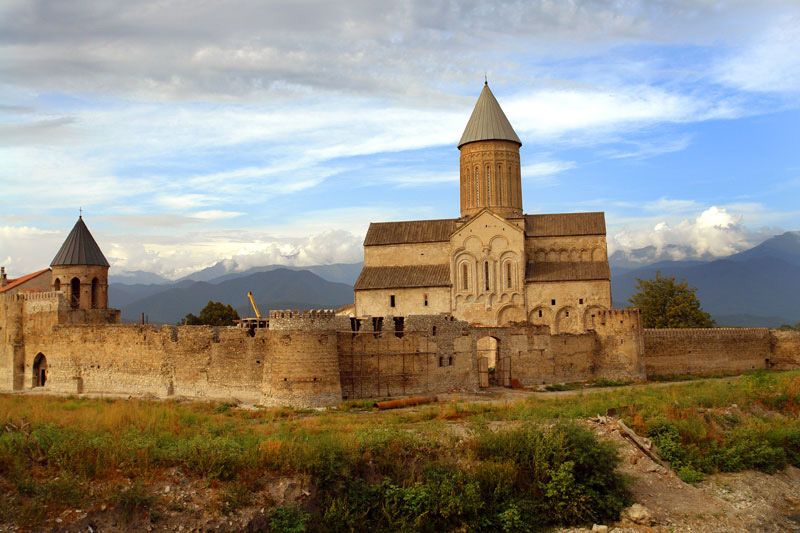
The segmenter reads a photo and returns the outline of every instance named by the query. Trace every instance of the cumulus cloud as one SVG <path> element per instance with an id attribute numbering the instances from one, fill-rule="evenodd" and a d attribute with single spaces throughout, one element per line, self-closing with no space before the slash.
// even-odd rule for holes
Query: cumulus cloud
<path id="1" fill-rule="evenodd" d="M 165 277 L 175 279 L 222 261 L 228 271 L 242 271 L 253 267 L 271 265 L 304 266 L 338 263 L 351 263 L 363 260 L 362 243 L 363 238 L 342 230 L 330 230 L 302 237 L 283 237 L 245 230 L 239 232 L 235 239 L 231 234 L 222 233 L 215 236 L 199 235 L 193 240 L 184 238 L 178 243 L 163 239 L 142 243 L 118 239 L 113 242 L 108 255 L 113 268 L 117 271 L 131 271 L 142 270 L 157 273 Z"/>
<path id="2" fill-rule="evenodd" d="M 764 239 L 765 235 L 744 226 L 742 215 L 733 213 L 724 207 L 710 206 L 692 218 L 686 218 L 672 224 L 666 221 L 657 221 L 646 226 L 630 227 L 609 234 L 609 248 L 611 252 L 620 251 L 624 256 L 633 257 L 632 252 L 647 248 L 652 249 L 641 258 L 648 261 L 661 260 L 711 259 L 730 255 L 749 248 Z M 688 204 L 677 204 L 683 210 Z"/>

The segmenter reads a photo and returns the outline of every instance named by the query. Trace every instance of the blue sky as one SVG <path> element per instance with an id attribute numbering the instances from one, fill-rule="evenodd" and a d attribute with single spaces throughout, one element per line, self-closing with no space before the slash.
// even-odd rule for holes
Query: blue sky
<path id="1" fill-rule="evenodd" d="M 182 1 L 125 3 L 6 1 L 0 4 L 0 259 L 13 276 L 47 265 L 83 207 L 86 220 L 116 271 L 147 270 L 174 278 L 225 259 L 237 268 L 278 263 L 301 265 L 359 261 L 363 236 L 369 221 L 457 217 L 458 140 L 487 73 L 493 91 L 522 140 L 524 205 L 526 213 L 605 210 L 611 252 L 654 246 L 658 257 L 719 257 L 744 249 L 777 232 L 800 229 L 800 9 L 798 2 L 629 1 L 541 2 L 261 2 L 238 0 L 223 5 Z"/>

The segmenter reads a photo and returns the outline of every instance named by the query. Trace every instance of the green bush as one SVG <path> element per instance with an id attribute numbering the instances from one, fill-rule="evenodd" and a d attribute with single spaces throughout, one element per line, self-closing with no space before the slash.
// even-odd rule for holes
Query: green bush
<path id="1" fill-rule="evenodd" d="M 681 480 L 685 482 L 685 483 L 694 484 L 701 482 L 704 478 L 704 474 L 696 470 L 691 466 L 686 465 L 681 467 L 677 470 L 677 474 Z"/>
<path id="2" fill-rule="evenodd" d="M 601 442 L 589 431 L 572 424 L 561 424 L 549 429 L 531 425 L 519 430 L 483 434 L 475 441 L 475 450 L 478 458 L 486 460 L 509 461 L 515 466 L 514 489 L 516 493 L 527 495 L 534 515 L 526 518 L 530 521 L 551 524 L 576 524 L 615 519 L 627 502 L 628 497 L 624 481 L 615 471 L 619 459 L 615 448 L 611 443 Z"/>
<path id="3" fill-rule="evenodd" d="M 271 514 L 269 520 L 270 531 L 277 533 L 303 533 L 307 531 L 307 525 L 311 517 L 309 513 L 297 507 L 283 506 L 274 509 Z"/>

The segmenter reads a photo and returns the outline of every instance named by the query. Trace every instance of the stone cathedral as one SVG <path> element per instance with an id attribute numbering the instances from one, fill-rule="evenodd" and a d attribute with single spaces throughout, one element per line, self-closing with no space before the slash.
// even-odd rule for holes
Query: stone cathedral
<path id="1" fill-rule="evenodd" d="M 524 322 L 549 327 L 552 334 L 579 333 L 593 329 L 598 312 L 611 308 L 610 270 L 608 265 L 604 214 L 600 212 L 553 214 L 523 214 L 520 160 L 521 141 L 486 82 L 481 92 L 458 145 L 460 153 L 460 218 L 448 219 L 371 223 L 364 242 L 364 266 L 355 286 L 355 313 L 357 317 L 391 317 L 446 313 L 477 326 L 503 326 Z"/>

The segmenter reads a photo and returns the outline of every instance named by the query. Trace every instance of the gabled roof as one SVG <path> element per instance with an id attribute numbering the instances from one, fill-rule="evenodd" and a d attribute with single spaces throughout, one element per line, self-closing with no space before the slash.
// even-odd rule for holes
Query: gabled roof
<path id="1" fill-rule="evenodd" d="M 531 237 L 566 236 L 581 235 L 606 235 L 604 212 L 586 212 L 584 213 L 572 213 L 525 215 L 525 228 L 526 236 Z"/>
<path id="2" fill-rule="evenodd" d="M 502 109 L 486 83 L 485 83 L 461 138 L 458 148 L 467 143 L 484 140 L 504 140 L 516 142 L 521 146 L 522 144 Z"/>
<path id="3" fill-rule="evenodd" d="M 448 264 L 439 264 L 435 265 L 394 266 L 382 267 L 364 267 L 354 287 L 355 290 L 384 289 L 422 287 L 433 287 L 450 286 L 450 269 Z"/>
<path id="4" fill-rule="evenodd" d="M 8 280 L 8 284 L 0 288 L 0 293 L 6 292 L 34 279 L 39 276 L 50 272 L 50 268 L 47 268 L 42 270 L 25 275 L 18 278 Z"/>
<path id="5" fill-rule="evenodd" d="M 449 241 L 450 236 L 456 228 L 457 219 L 441 219 L 437 220 L 429 220 L 371 223 L 364 241 L 364 246 L 438 242 Z"/>
<path id="6" fill-rule="evenodd" d="M 50 266 L 87 265 L 94 265 L 108 267 L 110 266 L 96 242 L 83 221 L 81 216 L 78 220 L 53 260 Z"/>
<path id="7" fill-rule="evenodd" d="M 529 262 L 526 267 L 526 280 L 539 282 L 548 281 L 576 281 L 599 280 L 610 280 L 610 271 L 608 263 L 604 261 L 597 261 L 593 262 Z"/>

